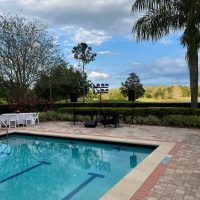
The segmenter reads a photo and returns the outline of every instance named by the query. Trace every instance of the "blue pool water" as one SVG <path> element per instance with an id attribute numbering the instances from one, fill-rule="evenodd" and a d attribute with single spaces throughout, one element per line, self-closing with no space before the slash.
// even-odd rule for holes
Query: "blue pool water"
<path id="1" fill-rule="evenodd" d="M 23 135 L 19 135 L 10 135 L 8 146 L 6 144 L 6 138 L 0 137 L 0 200 L 66 200 L 70 199 L 75 200 L 93 200 L 98 199 L 106 192 L 110 189 L 132 169 L 156 148 L 150 147 L 128 146 L 110 143 L 98 143 L 86 141 L 40 137 Z"/>

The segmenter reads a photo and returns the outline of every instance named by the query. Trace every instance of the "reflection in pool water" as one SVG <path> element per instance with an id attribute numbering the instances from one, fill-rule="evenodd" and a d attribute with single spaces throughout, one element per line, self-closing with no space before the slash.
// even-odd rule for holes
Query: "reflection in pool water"
<path id="1" fill-rule="evenodd" d="M 145 148 L 130 146 L 126 146 L 115 144 L 107 144 L 83 141 L 62 139 L 20 135 L 9 135 L 9 146 L 0 143 L 0 152 L 5 152 L 0 155 L 0 189 L 1 199 L 11 200 L 20 199 L 27 199 L 31 200 L 40 199 L 50 200 L 61 199 L 88 199 L 98 199 L 129 172 L 133 168 L 154 150 L 153 148 Z"/>

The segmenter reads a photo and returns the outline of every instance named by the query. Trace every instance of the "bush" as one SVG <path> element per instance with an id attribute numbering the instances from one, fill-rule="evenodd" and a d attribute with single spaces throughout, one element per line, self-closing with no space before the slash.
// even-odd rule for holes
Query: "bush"
<path id="1" fill-rule="evenodd" d="M 134 108 L 173 108 L 178 109 L 176 108 L 181 108 L 185 109 L 186 108 L 190 109 L 191 105 L 190 103 L 172 103 L 152 102 L 134 102 L 133 104 Z M 38 111 L 42 112 L 46 110 L 51 110 L 55 111 L 64 107 L 68 107 L 69 109 L 73 109 L 73 103 L 69 103 L 63 104 L 55 103 L 50 106 L 51 105 L 47 106 L 46 104 L 40 104 L 42 103 L 35 105 L 34 108 L 35 109 Z M 125 102 L 106 102 L 102 103 L 102 107 L 107 108 L 128 108 L 130 109 L 132 105 L 131 102 L 127 101 Z M 99 108 L 100 105 L 99 102 L 97 103 L 76 103 L 76 107 L 88 107 Z M 13 106 L 7 104 L 3 105 L 0 104 L 0 114 L 5 113 L 13 112 L 14 111 L 10 108 Z M 33 109 L 29 106 L 31 105 L 23 105 L 23 106 L 26 111 L 30 111 Z M 16 105 L 16 110 L 20 110 L 21 105 Z M 200 102 L 198 105 L 199 105 L 200 108 Z"/>
<path id="2" fill-rule="evenodd" d="M 165 108 L 153 107 L 145 108 L 139 107 L 133 109 L 133 115 L 136 116 L 143 116 L 145 117 L 151 115 L 159 117 L 163 117 L 167 115 L 200 115 L 200 109 L 193 110 L 190 108 Z M 131 115 L 132 111 L 132 109 L 131 108 L 121 107 L 114 108 L 110 107 L 105 107 L 107 108 L 102 108 L 102 111 L 114 111 L 125 116 Z M 77 107 L 76 110 L 79 111 L 85 112 L 90 111 L 100 111 L 100 108 L 98 107 Z M 73 112 L 73 108 L 69 107 L 65 107 L 57 110 L 58 112 L 63 113 L 71 113 Z"/>
<path id="3" fill-rule="evenodd" d="M 158 117 L 151 115 L 147 117 L 146 118 L 146 124 L 149 125 L 160 125 L 161 123 L 161 121 Z"/>
<path id="4" fill-rule="evenodd" d="M 144 116 L 134 116 L 133 119 L 133 124 L 148 125 L 160 125 L 161 123 L 161 121 L 158 117 L 150 115 L 151 116 L 142 117 Z M 130 123 L 132 123 L 132 116 L 127 116 L 129 117 L 125 118 L 125 122 L 129 124 Z"/>
<path id="5" fill-rule="evenodd" d="M 165 116 L 163 119 L 163 124 L 166 125 L 172 126 L 185 127 L 200 127 L 200 116 L 190 115 L 186 116 L 180 115 L 168 115 L 170 116 Z"/>
<path id="6" fill-rule="evenodd" d="M 200 116 L 194 115 L 167 115 L 162 118 L 152 115 L 147 115 L 149 116 L 134 116 L 133 119 L 133 124 L 146 125 L 164 125 L 168 126 L 185 127 L 200 127 Z M 51 111 L 47 112 L 44 112 L 40 113 L 40 121 L 72 121 L 73 119 L 73 115 L 69 113 L 62 113 Z M 84 121 L 90 119 L 90 117 L 86 115 L 87 116 L 78 116 L 77 115 L 76 120 L 80 121 Z M 127 115 L 124 120 L 126 124 L 132 123 L 132 117 L 131 115 Z"/>
<path id="7" fill-rule="evenodd" d="M 47 112 L 41 112 L 39 118 L 41 122 L 48 121 L 71 121 L 73 117 L 71 114 L 67 113 L 61 113 L 53 111 L 49 111 Z"/>

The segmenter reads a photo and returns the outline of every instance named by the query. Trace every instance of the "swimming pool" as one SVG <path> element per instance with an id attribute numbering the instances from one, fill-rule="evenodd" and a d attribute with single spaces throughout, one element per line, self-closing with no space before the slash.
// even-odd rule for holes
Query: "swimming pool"
<path id="1" fill-rule="evenodd" d="M 14 200 L 18 199 L 21 200 L 25 199 L 34 200 L 38 199 L 53 200 L 66 200 L 70 199 L 79 200 L 91 200 L 99 199 L 103 194 L 109 190 L 135 167 L 139 163 L 149 155 L 157 147 L 149 146 L 142 146 L 126 145 L 114 143 L 106 143 L 90 141 L 59 138 L 53 138 L 16 134 L 9 135 L 9 142 L 7 147 L 6 143 L 6 138 L 1 137 L 2 142 L 0 145 L 0 192 L 1 200 Z"/>

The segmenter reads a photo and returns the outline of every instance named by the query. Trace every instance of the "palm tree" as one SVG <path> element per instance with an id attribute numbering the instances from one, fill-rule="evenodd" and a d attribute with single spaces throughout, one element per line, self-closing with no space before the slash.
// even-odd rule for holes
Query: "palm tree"
<path id="1" fill-rule="evenodd" d="M 184 31 L 180 39 L 180 42 L 182 46 L 187 48 L 186 59 L 188 64 L 190 79 L 191 101 L 191 108 L 198 108 L 198 50 L 200 46 L 200 0 L 136 0 L 133 5 L 132 8 L 133 13 L 138 12 L 145 13 L 135 23 L 132 30 L 136 37 L 138 41 L 146 40 L 150 40 L 155 41 L 168 34 L 171 32 L 180 31 Z"/>

